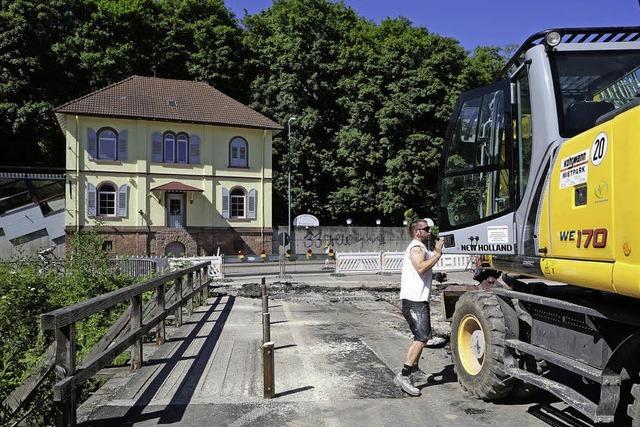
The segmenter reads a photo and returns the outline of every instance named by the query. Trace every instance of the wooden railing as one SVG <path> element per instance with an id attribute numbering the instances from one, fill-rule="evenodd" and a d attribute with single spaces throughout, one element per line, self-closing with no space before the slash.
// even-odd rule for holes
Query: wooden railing
<path id="1" fill-rule="evenodd" d="M 111 363 L 114 358 L 130 347 L 132 369 L 138 369 L 143 364 L 142 338 L 155 327 L 156 343 L 161 345 L 165 340 L 165 320 L 170 313 L 175 312 L 175 321 L 177 326 L 182 325 L 182 307 L 186 306 L 190 314 L 193 309 L 194 300 L 207 300 L 209 280 L 208 274 L 209 262 L 203 262 L 196 265 L 173 272 L 140 284 L 133 285 L 69 306 L 41 315 L 41 322 L 43 330 L 55 331 L 55 370 L 58 382 L 54 386 L 53 395 L 57 413 L 56 425 L 61 426 L 76 425 L 76 389 L 101 369 Z M 76 323 L 96 313 L 127 301 L 131 302 L 125 313 L 112 326 L 82 362 L 80 366 L 76 366 Z M 155 297 L 143 309 L 142 294 L 149 291 L 155 291 Z M 167 284 L 174 284 L 167 293 L 165 288 Z"/>

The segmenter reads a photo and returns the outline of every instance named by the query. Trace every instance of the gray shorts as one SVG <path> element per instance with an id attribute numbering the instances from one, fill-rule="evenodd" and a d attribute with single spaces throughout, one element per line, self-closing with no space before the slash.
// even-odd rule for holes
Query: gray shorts
<path id="1" fill-rule="evenodd" d="M 418 302 L 402 299 L 402 311 L 403 315 L 407 321 L 414 337 L 414 341 L 419 341 L 425 343 L 431 338 L 430 309 L 428 301 Z"/>

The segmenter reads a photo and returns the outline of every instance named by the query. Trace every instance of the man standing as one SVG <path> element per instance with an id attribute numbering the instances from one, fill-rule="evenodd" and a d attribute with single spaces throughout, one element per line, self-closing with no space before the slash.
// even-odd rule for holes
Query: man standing
<path id="1" fill-rule="evenodd" d="M 413 342 L 409 348 L 402 371 L 398 373 L 394 380 L 395 384 L 407 393 L 413 396 L 420 396 L 420 390 L 414 385 L 427 383 L 428 375 L 419 369 L 418 363 L 424 346 L 431 336 L 430 312 L 429 301 L 432 278 L 432 269 L 442 255 L 443 240 L 439 239 L 435 245 L 435 252 L 428 252 L 426 245 L 431 239 L 430 229 L 434 224 L 430 218 L 422 220 L 414 221 L 410 226 L 410 232 L 413 239 L 406 249 L 402 268 L 400 297 L 402 301 L 402 312 L 410 327 L 413 337 Z"/>

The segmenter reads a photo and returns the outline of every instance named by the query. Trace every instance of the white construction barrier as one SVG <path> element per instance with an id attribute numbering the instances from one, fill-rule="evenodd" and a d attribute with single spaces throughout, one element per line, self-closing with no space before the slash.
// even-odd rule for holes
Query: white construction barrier
<path id="1" fill-rule="evenodd" d="M 397 273 L 402 271 L 404 252 L 377 252 L 355 253 L 347 253 L 343 252 L 336 254 L 336 273 L 367 273 L 371 274 L 380 273 Z M 468 269 L 471 261 L 471 256 L 465 255 L 443 254 L 433 269 L 434 272 L 460 272 Z"/>
<path id="2" fill-rule="evenodd" d="M 203 262 L 208 261 L 210 262 L 210 267 L 208 271 L 208 276 L 211 278 L 223 278 L 222 261 L 222 256 L 204 256 L 202 257 L 183 257 L 169 258 L 169 266 L 171 270 L 179 269 L 184 267 L 185 262 L 193 263 L 194 264 Z"/>
<path id="3" fill-rule="evenodd" d="M 381 272 L 381 253 L 377 252 L 353 252 L 351 253 L 337 253 L 336 260 L 336 273 L 364 273 Z"/>
<path id="4" fill-rule="evenodd" d="M 382 252 L 382 272 L 388 273 L 395 272 L 401 272 L 403 263 L 404 256 L 404 252 Z"/>

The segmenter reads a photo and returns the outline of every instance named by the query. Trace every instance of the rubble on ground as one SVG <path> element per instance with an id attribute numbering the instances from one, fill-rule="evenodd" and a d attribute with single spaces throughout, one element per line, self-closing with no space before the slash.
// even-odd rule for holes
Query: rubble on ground
<path id="1" fill-rule="evenodd" d="M 380 283 L 373 286 L 367 285 L 346 287 L 319 285 L 311 285 L 302 281 L 285 281 L 268 282 L 269 299 L 275 301 L 284 301 L 314 304 L 327 304 L 354 303 L 366 301 L 384 301 L 395 307 L 400 315 L 400 304 L 399 294 L 400 284 L 396 282 Z M 449 341 L 450 333 L 450 324 L 442 317 L 441 298 L 442 290 L 448 284 L 439 284 L 434 282 L 432 290 L 431 305 L 432 332 L 433 338 L 426 346 L 433 347 L 443 347 Z M 213 293 L 220 295 L 229 295 L 245 298 L 261 298 L 260 282 L 239 282 L 226 280 L 215 282 Z M 406 324 L 400 319 L 397 326 L 399 330 L 406 331 Z"/>

